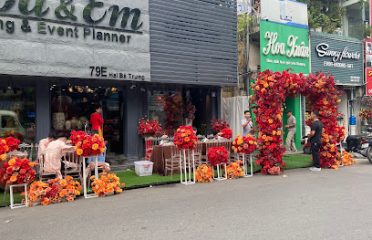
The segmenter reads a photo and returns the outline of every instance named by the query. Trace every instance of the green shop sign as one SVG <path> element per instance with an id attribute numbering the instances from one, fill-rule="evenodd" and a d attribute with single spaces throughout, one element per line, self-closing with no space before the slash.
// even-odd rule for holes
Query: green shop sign
<path id="1" fill-rule="evenodd" d="M 265 70 L 269 69 L 273 71 L 280 71 L 290 69 L 294 72 L 309 74 L 310 58 L 310 53 L 308 29 L 295 27 L 268 21 L 261 21 L 260 26 L 260 48 L 261 70 Z"/>

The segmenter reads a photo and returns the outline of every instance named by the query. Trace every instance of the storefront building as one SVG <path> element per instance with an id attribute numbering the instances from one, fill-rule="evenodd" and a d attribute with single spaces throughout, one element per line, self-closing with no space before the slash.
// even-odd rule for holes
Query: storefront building
<path id="1" fill-rule="evenodd" d="M 191 0 L 179 2 L 141 0 L 137 1 L 124 0 L 120 1 L 76 0 L 69 2 L 45 1 L 3 1 L 0 6 L 0 115 L 1 125 L 0 134 L 4 135 L 12 131 L 19 133 L 25 142 L 35 142 L 44 137 L 52 130 L 68 132 L 72 129 L 81 129 L 90 128 L 86 124 L 97 103 L 102 105 L 105 119 L 104 134 L 108 142 L 109 153 L 135 159 L 143 153 L 142 140 L 137 133 L 137 124 L 139 119 L 146 116 L 157 119 L 165 125 L 170 113 L 164 112 L 164 105 L 171 96 L 181 96 L 182 106 L 179 122 L 183 122 L 186 113 L 184 109 L 189 103 L 196 107 L 194 126 L 200 129 L 213 118 L 217 118 L 219 114 L 220 90 L 222 86 L 232 85 L 236 83 L 236 6 L 233 1 L 213 1 Z"/>
<path id="2" fill-rule="evenodd" d="M 360 107 L 360 100 L 364 93 L 363 75 L 364 71 L 363 62 L 363 56 L 362 43 L 360 40 L 336 35 L 332 35 L 323 33 L 311 32 L 310 35 L 312 51 L 311 58 L 311 71 L 314 73 L 322 71 L 322 72 L 331 74 L 334 76 L 336 84 L 339 88 L 341 92 L 341 102 L 339 106 L 339 110 L 343 116 L 343 121 L 340 117 L 340 122 L 346 127 L 348 134 L 357 134 L 360 130 L 359 125 L 350 124 L 349 119 L 352 115 L 357 117 Z"/>

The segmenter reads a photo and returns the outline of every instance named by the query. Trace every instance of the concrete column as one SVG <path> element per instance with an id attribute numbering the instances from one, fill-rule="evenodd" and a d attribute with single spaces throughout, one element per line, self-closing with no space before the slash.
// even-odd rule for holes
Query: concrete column
<path id="1" fill-rule="evenodd" d="M 133 89 L 127 88 L 124 91 L 124 114 L 123 118 L 124 124 L 124 134 L 123 132 L 124 140 L 124 151 L 126 156 L 130 159 L 136 159 L 143 156 L 144 150 L 143 151 L 144 146 L 143 139 L 138 136 L 137 127 L 139 119 L 144 116 L 144 105 L 147 100 L 146 93 L 141 91 L 139 86 Z"/>
<path id="2" fill-rule="evenodd" d="M 43 138 L 47 137 L 51 128 L 51 124 L 50 95 L 49 83 L 47 81 L 39 79 L 36 83 L 36 141 L 38 141 Z"/>

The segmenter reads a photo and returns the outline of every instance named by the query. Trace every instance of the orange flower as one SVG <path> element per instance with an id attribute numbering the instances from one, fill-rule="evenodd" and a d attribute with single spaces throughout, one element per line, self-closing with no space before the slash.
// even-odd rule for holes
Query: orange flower
<path id="1" fill-rule="evenodd" d="M 17 176 L 13 175 L 10 177 L 10 182 L 13 183 L 17 181 Z"/>
<path id="2" fill-rule="evenodd" d="M 8 161 L 9 166 L 13 166 L 15 164 L 16 160 L 17 159 L 13 158 Z"/>
<path id="3" fill-rule="evenodd" d="M 83 154 L 83 150 L 81 148 L 77 148 L 76 150 L 76 154 L 79 156 L 81 156 Z"/>
<path id="4" fill-rule="evenodd" d="M 0 161 L 5 161 L 7 157 L 7 154 L 4 154 L 0 155 Z"/>

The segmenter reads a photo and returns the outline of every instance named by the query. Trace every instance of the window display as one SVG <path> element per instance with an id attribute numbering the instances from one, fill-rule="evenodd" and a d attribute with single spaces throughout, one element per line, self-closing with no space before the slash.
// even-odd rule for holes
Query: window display
<path id="1" fill-rule="evenodd" d="M 7 88 L 0 88 L 0 136 L 12 136 L 17 138 L 24 142 L 31 143 L 35 142 L 36 130 L 36 118 L 35 89 L 31 87 L 21 88 L 5 87 Z"/>

